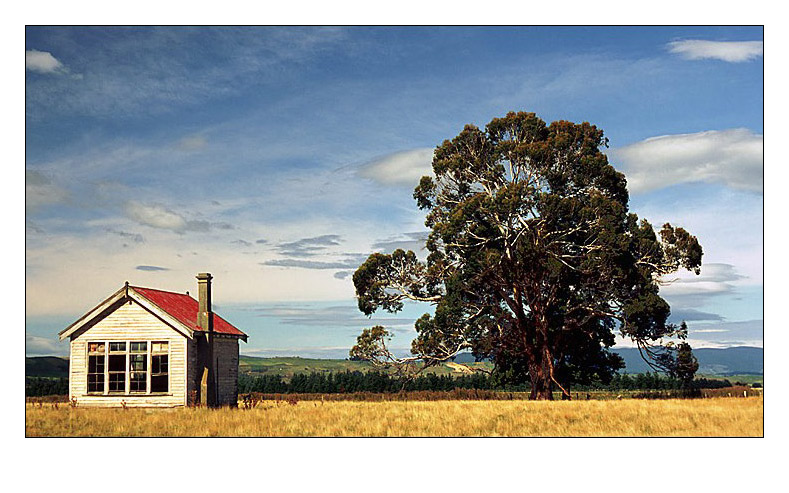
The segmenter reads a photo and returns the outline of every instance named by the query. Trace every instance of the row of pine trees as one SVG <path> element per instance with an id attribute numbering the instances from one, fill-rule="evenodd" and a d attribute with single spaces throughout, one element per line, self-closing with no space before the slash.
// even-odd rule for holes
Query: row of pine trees
<path id="1" fill-rule="evenodd" d="M 384 372 L 374 371 L 363 372 L 347 370 L 343 372 L 296 374 L 288 382 L 280 375 L 257 375 L 243 374 L 239 376 L 239 393 L 259 392 L 264 393 L 312 393 L 397 392 L 404 389 L 401 380 Z M 515 391 L 528 391 L 528 382 L 520 385 L 498 385 L 495 378 L 483 373 L 477 373 L 470 375 L 455 376 L 447 375 L 423 374 L 405 384 L 405 391 L 450 391 L 456 389 L 469 389 Z M 587 386 L 577 386 L 572 390 L 673 390 L 682 388 L 682 381 L 656 373 L 635 374 L 637 375 L 616 374 L 608 385 L 601 382 Z M 691 388 L 719 388 L 732 386 L 728 380 L 695 379 Z"/>
<path id="2" fill-rule="evenodd" d="M 374 371 L 348 371 L 342 372 L 296 374 L 288 381 L 280 375 L 257 375 L 243 374 L 239 375 L 239 393 L 243 394 L 252 392 L 267 393 L 337 393 L 370 392 L 384 393 L 401 391 L 403 387 L 402 381 L 384 372 Z M 509 391 L 528 391 L 528 384 L 502 386 L 497 384 L 495 378 L 483 373 L 461 376 L 426 374 L 420 376 L 405 384 L 406 391 L 450 391 L 456 389 L 500 390 Z M 577 386 L 572 389 L 577 391 L 594 390 L 672 390 L 682 388 L 682 381 L 655 373 L 635 374 L 637 375 L 615 374 L 609 384 L 598 383 L 590 386 Z M 25 377 L 25 396 L 30 397 L 68 394 L 68 378 Z M 693 381 L 692 388 L 721 388 L 731 386 L 729 380 L 712 380 L 700 378 Z"/>

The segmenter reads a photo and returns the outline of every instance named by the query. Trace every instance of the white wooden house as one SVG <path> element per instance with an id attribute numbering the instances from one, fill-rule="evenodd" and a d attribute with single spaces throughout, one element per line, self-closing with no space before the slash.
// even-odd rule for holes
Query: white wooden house
<path id="1" fill-rule="evenodd" d="M 211 306 L 211 274 L 202 273 L 198 275 L 198 301 L 186 294 L 133 286 L 127 284 L 60 333 L 60 340 L 70 339 L 69 378 L 69 398 L 79 406 L 133 406 L 168 407 L 194 405 L 216 406 L 237 404 L 238 388 L 239 339 L 247 341 L 247 335 L 213 312 Z"/>

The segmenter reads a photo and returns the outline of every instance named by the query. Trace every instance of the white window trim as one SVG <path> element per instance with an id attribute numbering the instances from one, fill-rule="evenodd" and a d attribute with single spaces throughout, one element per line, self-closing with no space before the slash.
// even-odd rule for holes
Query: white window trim
<path id="1" fill-rule="evenodd" d="M 87 339 L 85 345 L 85 397 L 95 396 L 129 397 L 148 396 L 165 396 L 172 395 L 170 390 L 172 385 L 171 370 L 171 355 L 172 339 L 147 339 L 107 340 Z M 129 367 L 132 342 L 145 342 L 147 350 L 146 392 L 131 392 L 130 385 L 130 371 Z M 110 344 L 119 342 L 126 342 L 125 385 L 124 392 L 109 392 L 109 366 Z M 167 392 L 151 392 L 153 342 L 167 344 Z M 89 348 L 91 343 L 105 344 L 104 357 L 104 378 L 103 393 L 88 391 L 89 360 L 90 354 Z M 164 352 L 157 352 L 157 355 L 164 355 Z"/>
<path id="2" fill-rule="evenodd" d="M 108 386 L 108 369 L 107 367 L 108 361 L 107 357 L 109 350 L 107 341 L 90 340 L 86 342 L 85 347 L 86 354 L 85 357 L 86 368 L 85 366 L 86 381 L 86 385 L 85 389 L 86 395 L 96 396 L 97 395 L 107 395 Z M 103 354 L 104 358 L 103 367 L 103 388 L 102 392 L 92 392 L 89 390 L 90 360 L 91 355 L 90 348 L 91 343 L 104 344 L 104 349 Z"/>
<path id="3" fill-rule="evenodd" d="M 154 341 L 151 341 L 149 347 L 149 359 L 151 363 L 148 379 L 149 380 L 147 389 L 149 395 L 166 395 L 170 393 L 171 383 L 171 373 L 170 369 L 171 365 L 171 347 L 172 345 L 169 340 L 158 340 Z M 159 343 L 166 342 L 167 344 L 167 384 L 167 392 L 158 392 L 154 393 L 150 391 L 151 387 L 151 382 L 153 370 L 152 363 L 153 355 L 153 342 L 157 342 Z M 163 352 L 158 352 L 157 356 L 166 354 Z"/>

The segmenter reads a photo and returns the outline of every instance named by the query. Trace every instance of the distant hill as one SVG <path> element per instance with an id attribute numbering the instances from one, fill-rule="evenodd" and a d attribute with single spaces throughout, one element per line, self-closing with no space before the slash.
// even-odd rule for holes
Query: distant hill
<path id="1" fill-rule="evenodd" d="M 733 347 L 723 349 L 701 348 L 692 350 L 699 362 L 698 374 L 712 375 L 763 374 L 763 348 L 751 347 Z M 624 359 L 626 365 L 625 372 L 630 373 L 645 373 L 653 370 L 644 362 L 636 348 L 617 348 L 613 350 Z M 462 363 L 474 362 L 474 357 L 469 353 L 463 353 L 456 357 L 455 362 Z"/>
<path id="2" fill-rule="evenodd" d="M 694 349 L 693 352 L 699 363 L 698 374 L 710 375 L 763 374 L 763 348 L 751 347 L 733 347 L 722 349 L 704 348 Z M 619 348 L 614 350 L 625 360 L 626 367 L 625 371 L 629 373 L 643 373 L 651 370 L 641 357 L 637 348 Z"/>
<path id="3" fill-rule="evenodd" d="M 372 365 L 366 362 L 335 359 L 319 359 L 294 357 L 274 357 L 268 358 L 247 356 L 241 355 L 239 361 L 239 371 L 243 373 L 248 372 L 274 374 L 279 374 L 287 378 L 294 374 L 316 372 L 340 372 L 348 370 L 353 371 L 365 371 L 372 369 Z"/>
<path id="4" fill-rule="evenodd" d="M 68 359 L 64 358 L 49 356 L 42 357 L 25 357 L 25 372 L 26 376 L 48 377 L 68 377 L 69 363 Z"/>
<path id="5" fill-rule="evenodd" d="M 368 371 L 376 369 L 369 362 L 334 359 L 315 359 L 296 357 L 277 357 L 269 358 L 255 357 L 240 355 L 239 371 L 243 373 L 271 374 L 275 375 L 279 374 L 288 379 L 295 374 L 302 374 L 314 372 L 322 373 L 350 371 Z M 461 374 L 445 364 L 429 368 L 426 373 L 443 374 Z"/>
<path id="6" fill-rule="evenodd" d="M 239 368 L 241 372 L 276 374 L 289 378 L 295 374 L 316 372 L 367 371 L 374 368 L 369 363 L 357 361 L 334 359 L 316 359 L 293 357 L 262 358 L 240 355 Z M 734 347 L 723 349 L 694 349 L 694 353 L 699 361 L 698 374 L 722 376 L 748 374 L 763 374 L 763 349 L 754 347 Z M 68 359 L 56 357 L 26 357 L 26 376 L 68 377 Z M 627 373 L 643 373 L 651 370 L 643 360 L 635 348 L 618 348 L 614 350 L 625 359 Z M 455 358 L 456 363 L 474 363 L 474 357 L 469 353 L 462 353 Z M 441 374 L 458 373 L 445 364 L 430 370 L 434 373 Z"/>

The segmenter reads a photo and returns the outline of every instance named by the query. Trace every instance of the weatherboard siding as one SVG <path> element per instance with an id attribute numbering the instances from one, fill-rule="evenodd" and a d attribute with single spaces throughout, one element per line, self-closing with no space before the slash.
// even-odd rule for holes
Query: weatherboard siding
<path id="1" fill-rule="evenodd" d="M 238 373 L 239 351 L 239 343 L 237 338 L 214 337 L 214 355 L 216 367 L 218 403 L 221 405 L 229 405 L 233 406 L 237 405 L 238 397 Z"/>
<path id="2" fill-rule="evenodd" d="M 200 382 L 199 381 L 200 377 L 198 375 L 198 361 L 197 340 L 196 339 L 188 339 L 186 342 L 187 366 L 187 390 L 187 405 L 195 405 L 197 402 L 197 396 Z"/>
<path id="3" fill-rule="evenodd" d="M 238 399 L 238 379 L 239 345 L 238 338 L 217 335 L 214 339 L 214 354 L 215 374 L 217 385 L 217 404 L 222 405 L 236 406 Z M 199 364 L 197 340 L 188 340 L 187 345 L 187 396 L 197 396 L 200 386 L 201 372 Z"/>
<path id="4" fill-rule="evenodd" d="M 76 398 L 78 406 L 122 406 L 124 402 L 129 407 L 140 406 L 151 407 L 155 406 L 168 407 L 185 405 L 187 396 L 186 385 L 187 338 L 162 321 L 135 302 L 126 302 L 96 324 L 74 337 L 71 342 L 71 357 L 70 398 Z M 167 341 L 169 348 L 168 368 L 169 382 L 168 393 L 164 395 L 134 394 L 110 395 L 87 395 L 87 343 L 90 341 Z"/>

